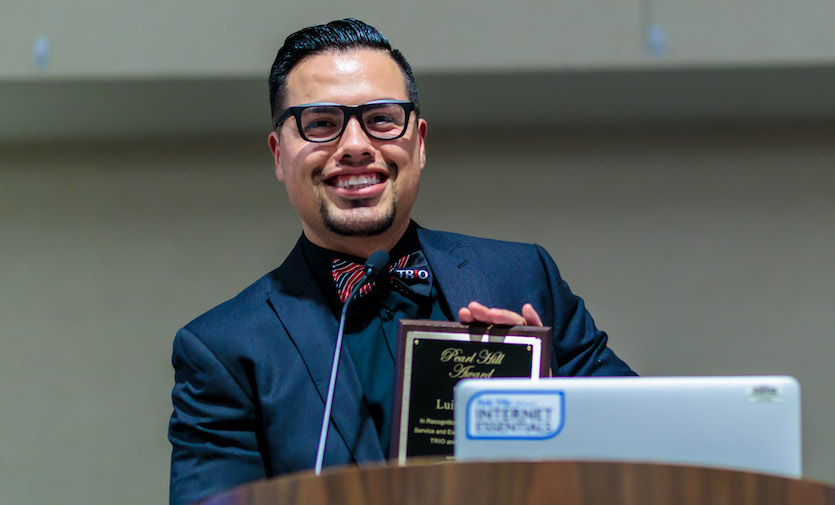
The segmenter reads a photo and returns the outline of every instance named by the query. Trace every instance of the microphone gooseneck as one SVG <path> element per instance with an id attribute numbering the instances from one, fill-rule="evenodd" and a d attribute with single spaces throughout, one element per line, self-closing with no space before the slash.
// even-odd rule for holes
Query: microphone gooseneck
<path id="1" fill-rule="evenodd" d="M 319 476 L 321 472 L 327 438 L 327 433 L 331 415 L 334 391 L 340 356 L 348 307 L 363 285 L 374 279 L 377 275 L 387 267 L 389 260 L 389 255 L 385 251 L 379 250 L 370 255 L 364 265 L 364 276 L 353 288 L 348 298 L 343 304 L 340 319 L 329 384 L 317 453 L 315 465 L 315 474 Z"/>

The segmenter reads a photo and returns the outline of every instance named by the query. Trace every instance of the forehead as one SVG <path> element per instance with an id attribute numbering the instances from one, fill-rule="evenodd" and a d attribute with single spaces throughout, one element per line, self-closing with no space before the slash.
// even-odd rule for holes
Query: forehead
<path id="1" fill-rule="evenodd" d="M 300 61 L 289 73 L 286 82 L 286 101 L 288 106 L 317 102 L 332 102 L 347 105 L 358 105 L 372 100 L 383 99 L 408 100 L 406 82 L 400 67 L 385 51 L 370 49 L 356 49 L 344 51 L 328 51 L 309 56 Z"/>

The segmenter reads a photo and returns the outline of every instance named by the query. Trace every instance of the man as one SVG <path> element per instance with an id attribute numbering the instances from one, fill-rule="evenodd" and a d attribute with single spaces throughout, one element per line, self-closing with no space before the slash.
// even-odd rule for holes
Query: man
<path id="1" fill-rule="evenodd" d="M 314 464 L 340 309 L 349 288 L 351 261 L 361 263 L 376 250 L 388 251 L 396 265 L 426 272 L 423 279 L 382 278 L 351 306 L 325 456 L 325 465 L 381 461 L 388 452 L 397 321 L 408 317 L 502 324 L 548 325 L 554 327 L 551 368 L 555 375 L 621 375 L 634 373 L 606 347 L 607 336 L 596 329 L 581 300 L 570 292 L 547 253 L 538 246 L 494 241 L 421 229 L 410 217 L 425 160 L 426 121 L 420 117 L 417 89 L 408 63 L 375 28 L 350 18 L 302 30 L 288 37 L 277 56 L 269 79 L 274 130 L 267 139 L 275 161 L 275 170 L 301 220 L 303 236 L 283 264 L 232 299 L 200 317 L 178 332 L 174 345 L 175 383 L 169 437 L 172 443 L 171 503 L 188 503 L 248 481 L 309 468 Z"/>

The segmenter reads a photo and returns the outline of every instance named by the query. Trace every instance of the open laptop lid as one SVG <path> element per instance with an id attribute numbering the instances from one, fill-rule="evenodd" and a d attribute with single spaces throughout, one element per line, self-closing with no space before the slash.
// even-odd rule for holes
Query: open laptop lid
<path id="1" fill-rule="evenodd" d="M 455 455 L 457 460 L 515 460 L 526 459 L 610 460 L 672 463 L 730 468 L 797 477 L 801 476 L 800 388 L 795 378 L 783 376 L 753 377 L 558 378 L 540 379 L 469 379 L 459 382 L 455 391 Z"/>

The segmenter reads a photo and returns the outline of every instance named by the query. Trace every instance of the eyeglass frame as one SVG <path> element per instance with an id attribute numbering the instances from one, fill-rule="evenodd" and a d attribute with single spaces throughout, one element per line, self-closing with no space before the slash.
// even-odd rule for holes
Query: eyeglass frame
<path id="1" fill-rule="evenodd" d="M 277 129 L 291 116 L 295 117 L 298 131 L 301 137 L 306 141 L 314 143 L 326 143 L 340 138 L 344 132 L 351 117 L 356 117 L 363 131 L 372 139 L 387 141 L 395 140 L 404 136 L 409 126 L 409 121 L 412 111 L 416 116 L 420 115 L 414 101 L 396 100 L 376 100 L 355 106 L 350 106 L 327 102 L 317 102 L 288 107 L 282 113 L 275 122 L 275 129 Z M 340 131 L 332 138 L 325 140 L 311 140 L 305 135 L 301 122 L 301 114 L 303 110 L 312 107 L 332 107 L 340 109 L 343 113 L 343 122 Z M 390 138 L 380 138 L 369 132 L 362 120 L 362 114 L 369 108 L 385 104 L 398 104 L 405 110 L 404 127 L 400 134 Z"/>

